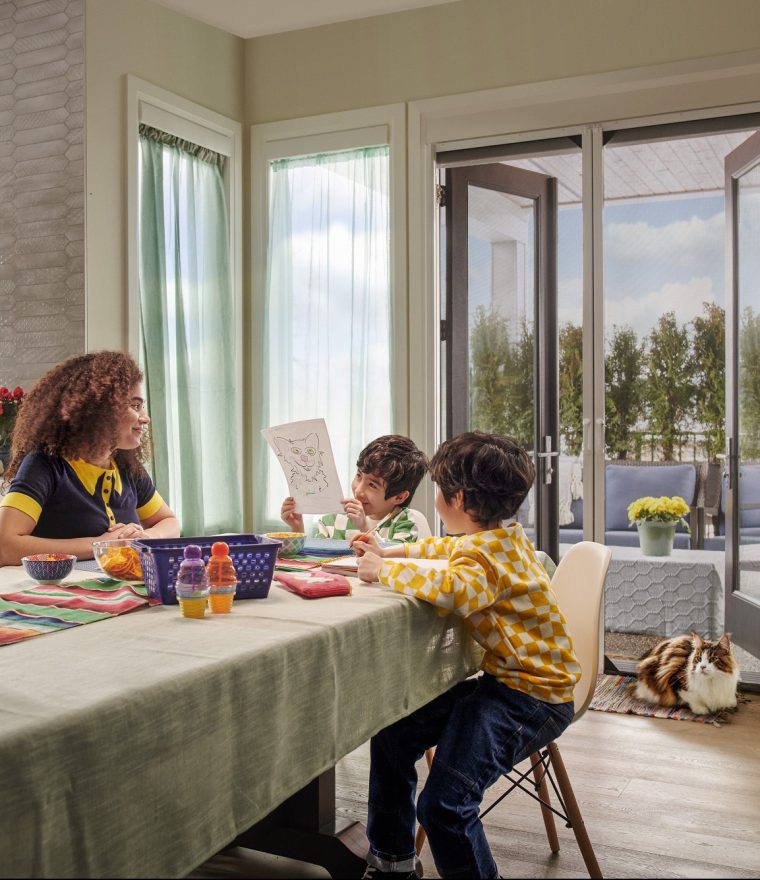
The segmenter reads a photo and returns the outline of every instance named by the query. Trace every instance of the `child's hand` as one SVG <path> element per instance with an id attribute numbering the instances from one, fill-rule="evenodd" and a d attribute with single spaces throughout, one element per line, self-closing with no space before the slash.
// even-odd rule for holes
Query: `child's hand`
<path id="1" fill-rule="evenodd" d="M 358 577 L 363 581 L 369 583 L 373 583 L 377 582 L 382 560 L 376 553 L 369 551 L 360 556 L 358 563 Z"/>
<path id="2" fill-rule="evenodd" d="M 350 518 L 357 528 L 363 531 L 367 528 L 367 520 L 362 503 L 355 498 L 346 498 L 341 500 L 345 512 Z"/>
<path id="3" fill-rule="evenodd" d="M 301 514 L 296 511 L 296 503 L 294 498 L 290 496 L 284 499 L 281 508 L 281 516 L 284 522 L 294 531 L 303 532 L 304 528 L 303 518 Z"/>
<path id="4" fill-rule="evenodd" d="M 353 549 L 357 556 L 362 556 L 369 552 L 373 552 L 378 555 L 382 555 L 382 551 L 375 535 L 371 534 L 360 533 L 352 539 L 349 546 Z"/>

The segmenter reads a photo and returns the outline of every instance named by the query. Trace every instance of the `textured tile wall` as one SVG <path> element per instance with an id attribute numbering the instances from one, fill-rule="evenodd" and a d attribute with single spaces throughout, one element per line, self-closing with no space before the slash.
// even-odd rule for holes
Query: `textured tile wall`
<path id="1" fill-rule="evenodd" d="M 83 0 L 0 0 L 0 385 L 27 387 L 50 367 L 84 350 L 84 103 Z"/>

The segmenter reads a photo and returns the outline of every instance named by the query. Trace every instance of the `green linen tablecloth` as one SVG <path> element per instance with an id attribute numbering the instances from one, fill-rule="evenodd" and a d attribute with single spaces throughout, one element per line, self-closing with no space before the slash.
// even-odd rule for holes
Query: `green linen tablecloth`
<path id="1" fill-rule="evenodd" d="M 268 599 L 236 601 L 231 615 L 211 615 L 200 621 L 181 618 L 178 606 L 160 606 L 0 648 L 0 877 L 182 877 L 387 724 L 420 706 L 478 668 L 479 651 L 456 618 L 439 616 L 432 607 L 379 586 L 355 584 L 352 596 L 305 601 L 273 583 Z M 0 594 L 32 585 L 22 568 L 0 568 Z"/>

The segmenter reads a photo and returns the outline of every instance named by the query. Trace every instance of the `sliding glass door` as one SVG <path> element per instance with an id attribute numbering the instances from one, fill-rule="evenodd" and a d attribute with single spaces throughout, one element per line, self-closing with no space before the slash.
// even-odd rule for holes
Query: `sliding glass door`
<path id="1" fill-rule="evenodd" d="M 725 176 L 728 231 L 728 353 L 727 366 L 728 408 L 727 429 L 728 437 L 726 511 L 726 629 L 732 633 L 734 641 L 756 658 L 760 657 L 760 133 L 756 133 L 728 155 L 725 164 Z"/>
<path id="2" fill-rule="evenodd" d="M 559 452 L 559 421 L 557 383 L 556 238 L 557 191 L 555 178 L 505 164 L 495 163 L 447 169 L 445 178 L 446 232 L 445 372 L 445 435 L 450 437 L 471 429 L 511 435 L 534 455 L 537 477 L 526 511 L 526 521 L 533 527 L 536 545 L 559 560 L 556 462 Z"/>
<path id="3" fill-rule="evenodd" d="M 627 506 L 639 496 L 681 495 L 689 507 L 689 528 L 678 531 L 671 559 L 680 587 L 658 595 L 656 578 L 641 577 L 642 594 L 626 596 L 623 616 L 607 608 L 606 652 L 622 660 L 620 671 L 633 671 L 637 657 L 659 639 L 692 629 L 713 640 L 728 629 L 751 655 L 741 657 L 746 680 L 760 680 L 759 646 L 752 641 L 760 630 L 760 563 L 753 564 L 754 547 L 760 543 L 760 454 L 760 390 L 754 389 L 760 369 L 760 296 L 752 282 L 758 275 L 755 220 L 760 202 L 760 164 L 743 145 L 760 123 L 757 113 L 734 117 L 608 129 L 596 124 L 567 137 L 438 153 L 446 193 L 442 312 L 442 434 L 478 427 L 518 435 L 534 452 L 539 471 L 535 497 L 518 514 L 539 545 L 551 554 L 582 538 L 609 544 L 621 565 L 645 564 L 636 529 L 630 526 Z M 550 251 L 549 290 L 541 286 L 539 199 L 513 186 L 518 171 L 544 174 L 558 194 L 557 247 Z M 700 605 L 689 591 L 688 565 L 709 568 L 709 594 Z M 726 288 L 726 219 L 734 220 L 733 289 Z M 726 179 L 722 164 L 735 149 L 737 158 Z"/>

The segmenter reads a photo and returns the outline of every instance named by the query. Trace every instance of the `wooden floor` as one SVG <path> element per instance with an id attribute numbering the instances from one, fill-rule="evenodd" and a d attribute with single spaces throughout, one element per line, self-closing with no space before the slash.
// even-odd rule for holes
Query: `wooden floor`
<path id="1" fill-rule="evenodd" d="M 750 694 L 751 702 L 742 705 L 730 723 L 719 728 L 704 724 L 589 711 L 559 739 L 561 750 L 604 876 L 608 878 L 760 878 L 760 694 Z M 501 873 L 505 877 L 581 878 L 588 876 L 571 831 L 558 822 L 561 851 L 555 856 L 549 851 L 538 805 L 522 792 L 515 791 L 486 818 L 486 831 Z M 205 863 L 192 877 L 327 877 L 323 869 L 238 849 Z M 337 769 L 339 813 L 365 822 L 369 747 L 365 745 L 341 761 Z M 427 845 L 422 854 L 425 878 L 438 877 Z M 424 778 L 424 761 L 419 768 Z M 501 782 L 492 791 L 502 790 Z"/>

